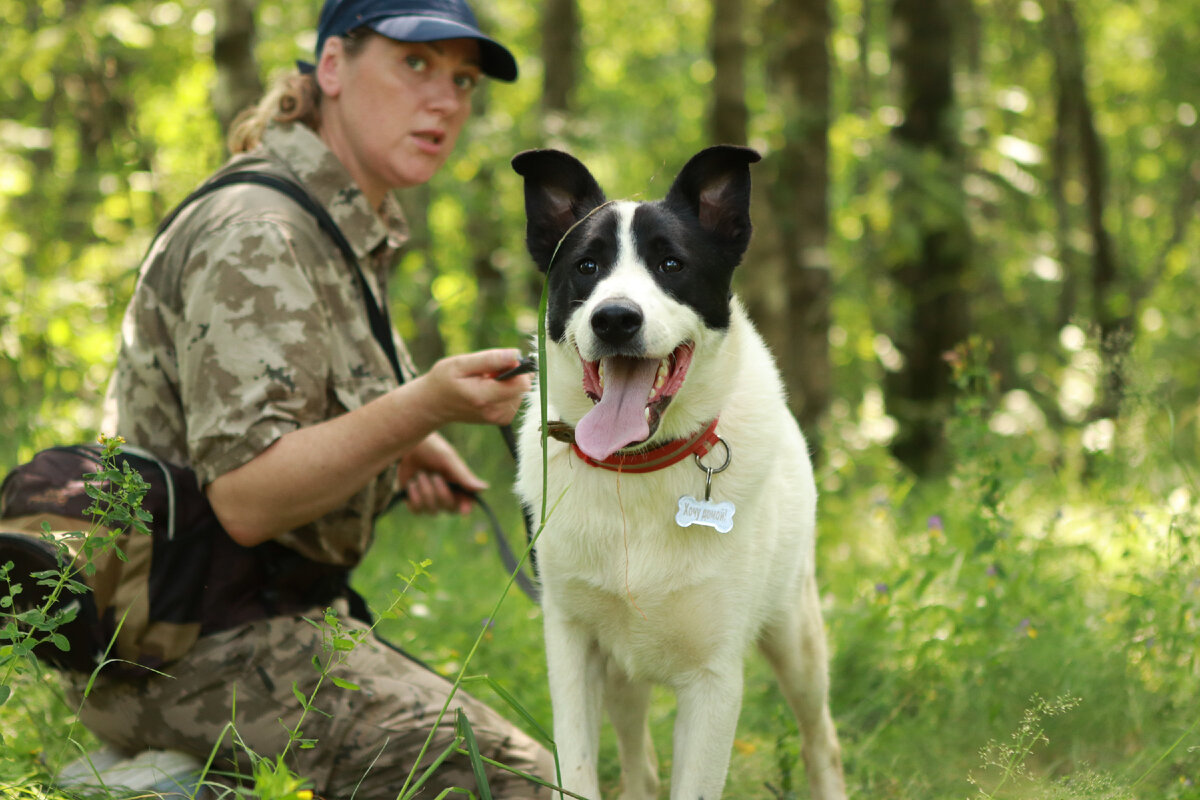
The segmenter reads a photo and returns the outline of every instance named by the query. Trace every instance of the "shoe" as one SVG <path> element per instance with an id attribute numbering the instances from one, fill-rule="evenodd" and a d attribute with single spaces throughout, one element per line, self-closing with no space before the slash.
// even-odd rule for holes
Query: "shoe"
<path id="1" fill-rule="evenodd" d="M 58 774 L 57 783 L 63 786 L 76 786 L 95 782 L 96 774 L 102 772 L 126 758 L 120 751 L 106 745 L 73 761 L 64 767 Z"/>
<path id="2" fill-rule="evenodd" d="M 116 797 L 124 796 L 155 797 L 172 800 L 194 797 L 198 799 L 211 796 L 206 788 L 199 785 L 204 762 L 188 754 L 177 751 L 151 750 L 144 751 L 130 758 L 122 758 L 118 753 L 106 747 L 71 763 L 60 772 L 56 785 L 66 788 L 103 787 Z"/>

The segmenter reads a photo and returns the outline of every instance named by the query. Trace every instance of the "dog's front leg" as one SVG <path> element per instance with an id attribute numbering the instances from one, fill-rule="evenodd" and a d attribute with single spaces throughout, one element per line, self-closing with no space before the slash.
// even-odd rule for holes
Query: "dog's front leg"
<path id="1" fill-rule="evenodd" d="M 617 666 L 609 664 L 604 704 L 616 733 L 621 770 L 622 792 L 619 800 L 656 800 L 659 788 L 658 766 L 648 722 L 648 713 L 651 696 L 651 683 L 644 681 L 631 679 Z"/>
<path id="2" fill-rule="evenodd" d="M 581 626 L 567 619 L 548 605 L 546 609 L 545 632 L 554 733 L 558 752 L 564 788 L 591 800 L 599 800 L 597 763 L 599 752 L 599 734 L 605 671 L 604 659 L 589 633 Z"/>
<path id="3" fill-rule="evenodd" d="M 742 664 L 740 659 L 731 659 L 731 663 L 718 668 L 698 671 L 689 681 L 677 687 L 678 710 L 674 733 L 674 762 L 671 779 L 671 800 L 717 800 L 722 793 L 729 764 L 742 697 Z"/>

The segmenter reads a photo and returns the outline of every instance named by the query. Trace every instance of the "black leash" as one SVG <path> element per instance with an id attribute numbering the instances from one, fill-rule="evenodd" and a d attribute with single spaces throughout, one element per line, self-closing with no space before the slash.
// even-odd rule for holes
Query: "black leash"
<path id="1" fill-rule="evenodd" d="M 258 170 L 237 170 L 217 176 L 197 188 L 176 206 L 157 228 L 155 239 L 162 234 L 188 205 L 206 195 L 226 186 L 237 184 L 256 184 L 276 190 L 290 198 L 315 218 L 322 230 L 332 239 L 355 274 L 362 293 L 372 334 L 384 351 L 399 383 L 405 382 L 392 335 L 387 306 L 377 300 L 366 279 L 353 248 L 327 210 L 296 182 L 272 173 Z M 479 494 L 452 482 L 451 490 L 470 498 L 483 512 L 490 523 L 502 562 L 523 592 L 535 603 L 539 603 L 540 593 L 535 581 L 520 569 L 520 561 L 514 553 L 494 512 Z M 495 380 L 506 380 L 537 370 L 536 362 L 527 356 L 514 368 L 495 376 Z M 515 436 L 510 425 L 500 426 L 500 432 L 515 463 L 517 459 Z M 532 538 L 532 518 L 529 510 L 522 506 L 528 543 Z M 408 493 L 402 490 L 390 503 L 385 512 L 406 498 Z"/>

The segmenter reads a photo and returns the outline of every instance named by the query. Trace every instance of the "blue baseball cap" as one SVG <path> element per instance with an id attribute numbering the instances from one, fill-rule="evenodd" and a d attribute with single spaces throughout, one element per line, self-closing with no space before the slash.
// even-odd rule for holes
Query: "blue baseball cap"
<path id="1" fill-rule="evenodd" d="M 395 41 L 408 42 L 423 42 L 459 38 L 472 38 L 480 43 L 480 67 L 484 74 L 503 81 L 514 81 L 518 74 L 517 62 L 509 50 L 480 30 L 475 15 L 464 0 L 325 0 L 318 22 L 318 37 L 315 52 L 318 60 L 327 39 L 364 26 Z M 303 72 L 312 72 L 316 67 L 306 62 L 297 62 Z"/>

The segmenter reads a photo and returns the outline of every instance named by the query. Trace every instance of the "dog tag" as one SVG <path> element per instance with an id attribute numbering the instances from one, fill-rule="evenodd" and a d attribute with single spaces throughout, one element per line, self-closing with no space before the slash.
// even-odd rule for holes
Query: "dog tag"
<path id="1" fill-rule="evenodd" d="M 722 533 L 727 533 L 732 530 L 735 507 L 731 502 L 714 502 L 710 500 L 698 500 L 690 496 L 686 495 L 679 499 L 675 520 L 679 526 L 685 528 L 695 524 L 711 527 Z"/>
<path id="2" fill-rule="evenodd" d="M 678 508 L 675 518 L 678 525 L 685 528 L 695 524 L 711 527 L 722 533 L 727 533 L 732 530 L 735 507 L 731 502 L 715 502 L 711 500 L 712 475 L 722 472 L 730 465 L 732 457 L 731 450 L 723 439 L 717 436 L 717 442 L 725 448 L 725 461 L 718 467 L 706 467 L 698 453 L 695 458 L 697 466 L 706 473 L 704 500 L 699 500 L 687 494 L 678 500 Z"/>

